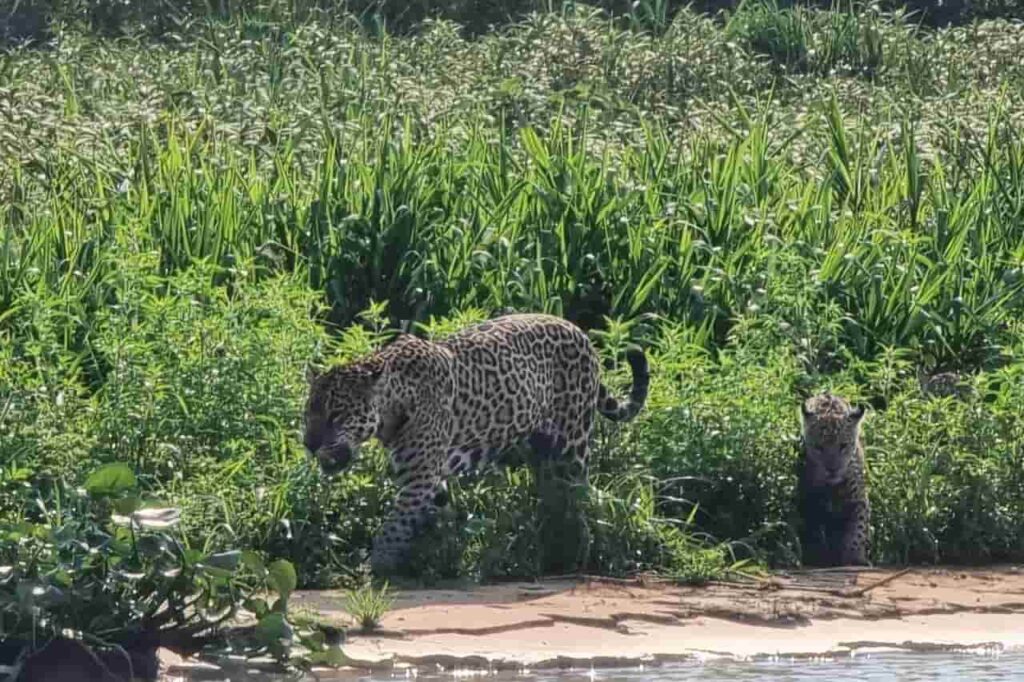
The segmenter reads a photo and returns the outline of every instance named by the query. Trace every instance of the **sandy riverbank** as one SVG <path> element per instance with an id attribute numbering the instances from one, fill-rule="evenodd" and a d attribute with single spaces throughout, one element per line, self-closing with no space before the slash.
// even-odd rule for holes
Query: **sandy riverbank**
<path id="1" fill-rule="evenodd" d="M 561 580 L 481 586 L 463 590 L 427 590 L 402 592 L 375 635 L 351 633 L 344 652 L 358 661 L 430 667 L 533 669 L 558 667 L 627 666 L 713 656 L 730 657 L 848 655 L 851 650 L 959 648 L 987 647 L 1002 650 L 1024 648 L 1024 570 L 1013 567 L 977 569 L 924 568 L 900 571 L 878 569 L 780 573 L 768 580 L 716 583 L 701 587 L 685 587 L 651 581 Z M 300 592 L 293 597 L 294 607 L 317 611 L 327 622 L 346 623 L 342 592 Z"/>

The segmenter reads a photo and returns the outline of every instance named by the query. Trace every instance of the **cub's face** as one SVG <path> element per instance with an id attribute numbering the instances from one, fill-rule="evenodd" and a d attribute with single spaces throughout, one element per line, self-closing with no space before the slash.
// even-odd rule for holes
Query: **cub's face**
<path id="1" fill-rule="evenodd" d="M 355 366 L 333 368 L 321 376 L 311 377 L 309 394 L 304 415 L 304 444 L 308 451 L 316 457 L 323 472 L 328 475 L 333 475 L 348 467 L 356 456 L 359 446 L 373 436 L 377 429 L 378 417 L 375 406 L 374 391 L 378 373 L 373 370 Z"/>
<path id="2" fill-rule="evenodd" d="M 861 406 L 853 407 L 843 399 L 826 393 L 809 399 L 802 407 L 805 460 L 805 474 L 810 485 L 817 487 L 829 487 L 838 485 L 845 480 L 848 468 L 856 453 L 860 426 L 866 410 Z"/>

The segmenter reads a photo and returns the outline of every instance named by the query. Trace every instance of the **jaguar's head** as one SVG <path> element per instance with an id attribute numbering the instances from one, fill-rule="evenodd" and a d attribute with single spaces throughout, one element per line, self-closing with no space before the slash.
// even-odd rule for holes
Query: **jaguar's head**
<path id="1" fill-rule="evenodd" d="M 309 374 L 310 387 L 304 415 L 304 444 L 308 451 L 316 457 L 324 474 L 333 475 L 348 467 L 357 455 L 358 448 L 376 433 L 379 418 L 375 397 L 375 387 L 382 371 L 379 367 L 357 363 L 333 368 L 322 374 Z"/>
<path id="2" fill-rule="evenodd" d="M 834 486 L 844 482 L 850 462 L 855 458 L 859 438 L 861 422 L 865 414 L 864 406 L 853 407 L 845 400 L 826 392 L 808 399 L 801 407 L 803 427 L 805 470 L 808 482 L 813 486 Z"/>

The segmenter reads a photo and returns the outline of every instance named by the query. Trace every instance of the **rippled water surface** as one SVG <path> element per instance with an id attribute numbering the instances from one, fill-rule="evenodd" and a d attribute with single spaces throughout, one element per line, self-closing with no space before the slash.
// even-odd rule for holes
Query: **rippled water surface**
<path id="1" fill-rule="evenodd" d="M 860 653 L 855 656 L 816 661 L 790 660 L 741 662 L 719 660 L 704 662 L 683 663 L 643 669 L 559 671 L 542 671 L 519 674 L 511 673 L 492 674 L 468 671 L 425 674 L 399 673 L 360 676 L 345 672 L 337 676 L 323 675 L 307 679 L 373 682 L 463 680 L 491 680 L 495 682 L 554 682 L 558 681 L 587 682 L 728 682 L 755 680 L 768 680 L 784 682 L 873 682 L 885 680 L 912 681 L 928 680 L 978 682 L 1024 680 L 1024 651 L 1008 653 Z M 296 676 L 257 675 L 231 675 L 223 679 L 265 682 L 295 682 Z M 199 676 L 169 677 L 164 680 L 201 680 L 208 682 L 221 679 L 217 674 Z"/>
<path id="2" fill-rule="evenodd" d="M 545 672 L 526 675 L 420 674 L 418 680 L 466 679 L 521 680 L 529 682 L 553 682 L 557 680 L 593 680 L 597 682 L 637 682 L 649 680 L 663 682 L 771 680 L 800 682 L 821 681 L 839 682 L 895 680 L 990 681 L 1024 680 L 1024 652 L 994 655 L 933 653 L 923 654 L 904 653 L 866 654 L 826 661 L 716 662 L 682 664 L 642 670 L 606 670 L 571 672 Z M 360 678 L 368 682 L 407 678 L 403 676 L 377 676 Z"/>

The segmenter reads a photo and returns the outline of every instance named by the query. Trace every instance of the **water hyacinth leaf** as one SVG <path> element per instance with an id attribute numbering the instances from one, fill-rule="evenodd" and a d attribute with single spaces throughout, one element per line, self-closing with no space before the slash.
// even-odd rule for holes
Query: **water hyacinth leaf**
<path id="1" fill-rule="evenodd" d="M 255 634 L 258 641 L 268 646 L 284 643 L 288 643 L 292 640 L 293 632 L 283 613 L 272 612 L 259 619 L 255 629 Z"/>
<path id="2" fill-rule="evenodd" d="M 87 492 L 92 496 L 111 495 L 119 494 L 132 489 L 138 484 L 136 478 L 130 467 L 123 463 L 110 463 L 100 467 L 88 476 L 84 485 Z"/>
<path id="3" fill-rule="evenodd" d="M 127 526 L 120 526 L 115 529 L 108 543 L 108 547 L 117 555 L 125 556 L 130 554 L 134 551 L 135 543 L 132 532 Z"/>
<path id="4" fill-rule="evenodd" d="M 229 551 L 211 555 L 202 562 L 198 564 L 198 568 L 203 572 L 208 575 L 225 578 L 231 577 L 235 572 L 240 564 L 241 552 L 237 551 Z"/>
<path id="5" fill-rule="evenodd" d="M 320 652 L 324 650 L 325 646 L 325 638 L 323 633 L 319 631 L 316 631 L 308 634 L 299 633 L 299 640 L 300 644 L 311 652 Z"/>
<path id="6" fill-rule="evenodd" d="M 268 567 L 268 580 L 272 588 L 285 600 L 297 586 L 297 575 L 293 565 L 289 561 L 281 559 L 274 562 Z"/>
<path id="7" fill-rule="evenodd" d="M 243 607 L 254 614 L 258 619 L 263 617 L 271 610 L 265 599 L 255 597 L 245 600 Z"/>
<path id="8" fill-rule="evenodd" d="M 215 567 L 233 571 L 237 569 L 240 563 L 241 557 L 241 552 L 236 550 L 213 554 L 207 559 L 206 564 Z"/>
<path id="9" fill-rule="evenodd" d="M 68 570 L 62 568 L 57 570 L 50 575 L 50 579 L 53 584 L 59 588 L 66 589 L 72 586 L 73 582 L 73 578 L 71 574 Z"/>
<path id="10" fill-rule="evenodd" d="M 246 550 L 242 552 L 241 563 L 245 567 L 258 577 L 263 578 L 267 576 L 267 568 L 262 558 L 258 553 L 251 550 Z"/>
<path id="11" fill-rule="evenodd" d="M 351 660 L 339 646 L 331 646 L 322 651 L 316 651 L 310 655 L 310 659 L 314 664 L 323 665 L 336 668 L 346 666 Z"/>
<path id="12" fill-rule="evenodd" d="M 11 543 L 15 543 L 26 537 L 30 536 L 34 533 L 35 525 L 26 521 L 11 523 L 0 527 L 0 539 Z"/>
<path id="13" fill-rule="evenodd" d="M 131 494 L 115 501 L 112 506 L 119 515 L 129 516 L 139 508 L 141 501 L 138 495 Z"/>
<path id="14" fill-rule="evenodd" d="M 194 566 L 201 562 L 204 558 L 203 552 L 193 548 L 187 548 L 182 554 L 184 562 L 186 566 Z"/>

